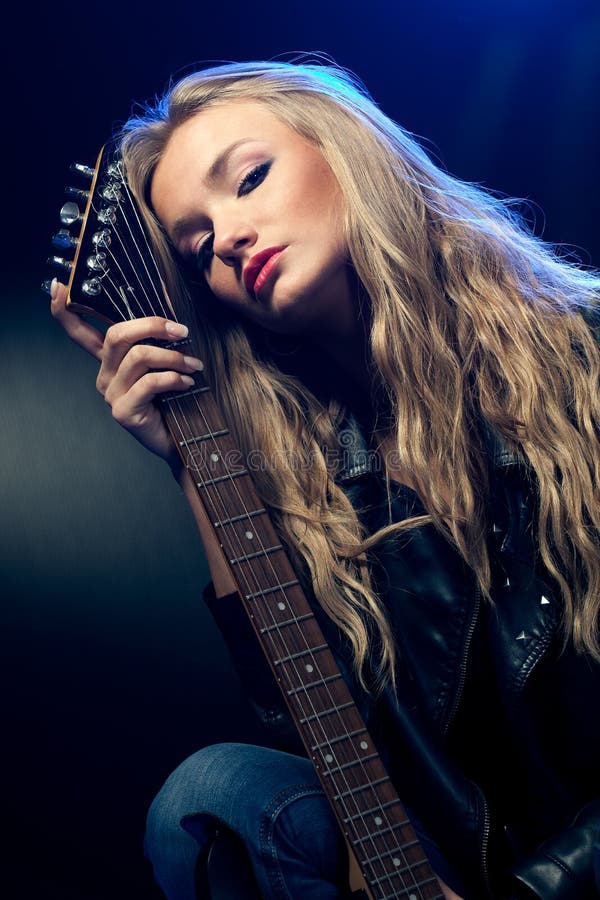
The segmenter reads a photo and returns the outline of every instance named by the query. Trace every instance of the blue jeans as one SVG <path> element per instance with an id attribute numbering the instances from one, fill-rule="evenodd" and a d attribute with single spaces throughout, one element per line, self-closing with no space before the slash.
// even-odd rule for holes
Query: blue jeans
<path id="1" fill-rule="evenodd" d="M 339 900 L 346 895 L 344 887 L 347 871 L 347 853 L 341 833 L 310 761 L 274 750 L 242 744 L 221 744 L 208 747 L 190 756 L 169 777 L 151 805 L 147 820 L 145 851 L 153 866 L 154 878 L 169 900 L 195 900 L 195 867 L 198 856 L 213 838 L 216 822 L 224 824 L 241 838 L 247 849 L 260 891 L 265 900 Z"/>

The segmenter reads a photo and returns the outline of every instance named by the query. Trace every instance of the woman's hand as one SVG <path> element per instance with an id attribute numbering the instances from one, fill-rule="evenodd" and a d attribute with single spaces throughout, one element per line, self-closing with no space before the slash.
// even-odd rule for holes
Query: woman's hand
<path id="1" fill-rule="evenodd" d="M 461 900 L 463 899 L 450 888 L 438 877 L 438 880 L 444 896 L 445 900 Z"/>
<path id="2" fill-rule="evenodd" d="M 115 419 L 147 448 L 175 467 L 178 459 L 171 437 L 154 402 L 156 396 L 170 391 L 187 390 L 194 382 L 192 374 L 203 369 L 201 361 L 177 351 L 142 343 L 148 339 L 167 341 L 181 340 L 187 336 L 188 330 L 186 326 L 158 316 L 132 320 L 113 325 L 103 334 L 79 316 L 66 308 L 67 291 L 65 285 L 54 282 L 51 291 L 51 312 L 70 337 L 101 363 L 96 384 L 99 391 L 110 406 Z"/>

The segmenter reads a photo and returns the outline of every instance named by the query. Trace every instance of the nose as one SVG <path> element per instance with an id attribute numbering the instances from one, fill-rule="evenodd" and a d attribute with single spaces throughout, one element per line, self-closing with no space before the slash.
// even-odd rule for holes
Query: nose
<path id="1" fill-rule="evenodd" d="M 256 243 L 258 236 L 253 226 L 239 216 L 223 216 L 217 221 L 213 221 L 213 252 L 223 263 L 229 266 L 235 266 L 245 252 Z"/>

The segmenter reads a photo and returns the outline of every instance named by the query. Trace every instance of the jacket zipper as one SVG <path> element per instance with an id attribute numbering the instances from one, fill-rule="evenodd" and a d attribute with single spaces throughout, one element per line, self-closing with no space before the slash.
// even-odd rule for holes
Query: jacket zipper
<path id="1" fill-rule="evenodd" d="M 467 663 L 470 648 L 478 617 L 481 601 L 481 591 L 479 584 L 475 584 L 475 592 L 474 607 L 469 626 L 459 667 L 459 682 L 451 710 L 447 718 L 443 728 L 444 739 L 454 718 L 459 704 L 462 698 L 466 679 Z"/>
<path id="2" fill-rule="evenodd" d="M 480 585 L 475 583 L 475 592 L 474 607 L 465 642 L 459 668 L 459 682 L 451 710 L 443 729 L 444 737 L 447 737 L 447 732 L 454 718 L 463 695 L 466 678 L 468 657 L 472 640 L 478 619 L 480 607 L 482 601 Z M 481 790 L 477 788 L 482 798 L 484 815 L 483 828 L 481 839 L 481 875 L 491 897 L 488 869 L 487 864 L 487 856 L 490 828 L 490 816 L 487 801 Z"/>

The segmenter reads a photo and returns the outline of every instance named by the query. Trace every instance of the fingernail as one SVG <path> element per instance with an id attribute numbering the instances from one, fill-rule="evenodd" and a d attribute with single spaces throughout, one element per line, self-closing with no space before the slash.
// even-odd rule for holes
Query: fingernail
<path id="1" fill-rule="evenodd" d="M 182 375 L 181 378 L 182 380 L 185 384 L 190 386 L 195 384 L 195 382 L 193 378 L 187 375 Z"/>
<path id="2" fill-rule="evenodd" d="M 183 338 L 188 336 L 189 330 L 187 326 L 181 323 L 167 321 L 165 324 L 165 329 L 169 335 Z"/>
<path id="3" fill-rule="evenodd" d="M 184 356 L 184 362 L 186 366 L 193 369 L 197 371 L 202 371 L 204 367 L 202 361 L 194 357 Z"/>
<path id="4" fill-rule="evenodd" d="M 58 282 L 57 277 L 54 277 L 50 284 L 50 298 L 55 301 L 58 290 Z"/>

